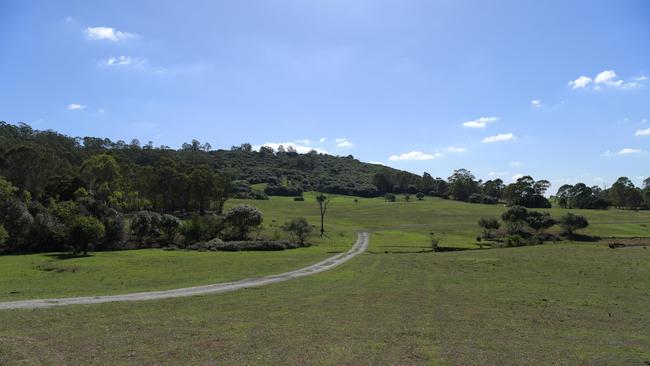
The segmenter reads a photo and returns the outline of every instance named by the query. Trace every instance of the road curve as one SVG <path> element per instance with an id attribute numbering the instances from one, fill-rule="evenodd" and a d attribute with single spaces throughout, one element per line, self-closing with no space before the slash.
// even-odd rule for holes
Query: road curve
<path id="1" fill-rule="evenodd" d="M 26 309 L 41 308 L 70 305 L 95 304 L 111 302 L 137 301 L 152 300 L 229 292 L 245 288 L 256 287 L 316 274 L 329 270 L 342 264 L 366 250 L 368 246 L 369 234 L 365 232 L 360 232 L 356 242 L 348 252 L 335 255 L 313 265 L 296 270 L 279 274 L 230 282 L 160 291 L 143 292 L 120 295 L 63 298 L 55 299 L 46 299 L 26 300 L 7 302 L 0 302 L 0 310 L 7 309 Z"/>

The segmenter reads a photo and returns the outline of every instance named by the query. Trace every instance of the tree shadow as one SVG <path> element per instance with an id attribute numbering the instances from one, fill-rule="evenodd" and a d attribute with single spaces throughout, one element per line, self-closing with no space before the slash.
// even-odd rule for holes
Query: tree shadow
<path id="1" fill-rule="evenodd" d="M 54 259 L 61 260 L 92 257 L 94 255 L 90 254 L 84 254 L 64 253 L 58 253 L 56 254 L 48 254 L 44 256 L 46 256 Z"/>
<path id="2" fill-rule="evenodd" d="M 601 238 L 597 236 L 591 236 L 582 234 L 578 234 L 574 233 L 575 234 L 565 235 L 566 239 L 573 241 L 586 242 L 596 242 L 601 240 Z"/>

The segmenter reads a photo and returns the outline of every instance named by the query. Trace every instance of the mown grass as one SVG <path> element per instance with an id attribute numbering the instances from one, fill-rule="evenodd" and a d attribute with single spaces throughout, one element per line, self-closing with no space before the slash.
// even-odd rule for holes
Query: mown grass
<path id="1" fill-rule="evenodd" d="M 332 201 L 327 222 L 331 237 L 306 251 L 317 251 L 332 245 L 349 246 L 360 228 L 373 228 L 369 251 L 332 271 L 287 282 L 225 294 L 133 303 L 119 303 L 32 310 L 0 311 L 0 362 L 34 364 L 249 364 L 253 365 L 318 364 L 376 365 L 381 364 L 417 365 L 438 364 L 544 364 L 643 365 L 650 362 L 650 312 L 646 309 L 650 299 L 650 248 L 638 247 L 610 249 L 603 243 L 560 243 L 529 247 L 437 253 L 428 252 L 431 229 L 442 236 L 441 245 L 474 248 L 479 229 L 475 222 L 482 216 L 498 216 L 505 208 L 430 199 L 420 202 L 389 204 L 380 199 L 360 199 L 355 203 L 352 197 L 337 197 Z M 586 234 L 604 236 L 650 237 L 650 212 L 604 211 L 577 211 L 589 218 L 591 225 Z M 249 202 L 261 208 L 267 218 L 265 230 L 272 233 L 287 217 L 307 216 L 314 224 L 318 214 L 311 196 L 303 203 L 284 198 Z M 551 209 L 552 216 L 563 214 L 565 210 Z M 291 256 L 299 252 L 285 251 L 277 254 Z M 219 256 L 227 253 L 193 253 Z"/>

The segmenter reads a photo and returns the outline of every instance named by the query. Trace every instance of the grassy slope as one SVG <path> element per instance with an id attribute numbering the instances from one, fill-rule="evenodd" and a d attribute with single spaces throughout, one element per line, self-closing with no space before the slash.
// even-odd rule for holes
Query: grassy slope
<path id="1" fill-rule="evenodd" d="M 650 359 L 650 312 L 645 310 L 650 299 L 650 250 L 641 247 L 610 250 L 605 245 L 568 243 L 519 248 L 447 253 L 399 253 L 425 249 L 429 227 L 409 227 L 405 232 L 395 229 L 372 234 L 370 251 L 338 269 L 315 276 L 279 284 L 227 294 L 138 303 L 70 307 L 32 311 L 2 311 L 0 315 L 0 362 L 94 363 L 342 364 L 580 364 L 642 364 Z M 391 227 L 409 223 L 430 225 L 444 235 L 443 244 L 470 246 L 478 230 L 474 223 L 479 216 L 497 214 L 503 208 L 435 200 L 397 205 L 386 204 L 378 200 L 362 200 L 358 204 L 347 198 L 337 198 L 331 205 L 331 225 L 334 242 L 349 242 L 353 237 L 336 234 L 362 227 Z M 584 211 L 592 223 L 591 233 L 606 236 L 649 236 L 649 213 Z M 269 218 L 267 230 L 275 230 L 271 220 L 307 211 L 299 205 L 310 206 L 309 200 L 302 204 L 278 199 L 257 203 Z"/>

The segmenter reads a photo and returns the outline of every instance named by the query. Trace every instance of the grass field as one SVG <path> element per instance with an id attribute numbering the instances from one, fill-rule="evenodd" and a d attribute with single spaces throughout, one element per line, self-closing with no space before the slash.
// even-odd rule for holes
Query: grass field
<path id="1" fill-rule="evenodd" d="M 440 253 L 420 252 L 428 248 L 428 232 L 433 230 L 442 236 L 441 245 L 474 248 L 479 229 L 475 222 L 482 216 L 498 216 L 505 208 L 432 199 L 416 202 L 391 204 L 379 199 L 360 199 L 356 204 L 351 197 L 337 197 L 332 201 L 326 225 L 330 237 L 312 248 L 272 253 L 199 253 L 146 251 L 116 253 L 144 260 L 149 252 L 154 256 L 188 257 L 186 266 L 177 268 L 162 259 L 149 270 L 153 273 L 177 270 L 178 274 L 167 278 L 178 283 L 204 280 L 212 263 L 234 263 L 211 275 L 235 278 L 300 265 L 351 245 L 357 229 L 372 228 L 369 251 L 333 271 L 274 285 L 225 294 L 157 301 L 0 312 L 0 363 L 49 364 L 338 364 L 361 365 L 390 364 L 410 365 L 433 364 L 536 364 L 644 365 L 650 362 L 650 261 L 650 249 L 633 247 L 611 250 L 603 243 L 563 243 L 529 247 Z M 586 234 L 604 236 L 650 237 L 650 212 L 606 211 L 578 211 L 589 218 L 591 225 Z M 265 213 L 265 230 L 271 234 L 289 217 L 304 216 L 315 224 L 318 212 L 312 196 L 302 203 L 283 198 L 251 202 Z M 66 292 L 66 286 L 47 288 L 52 279 L 35 277 L 27 282 L 42 293 Z M 32 256 L 0 257 L 0 273 L 15 273 L 4 269 L 8 261 L 29 264 Z M 89 269 L 115 262 L 102 254 L 89 258 Z M 194 256 L 207 258 L 196 276 L 187 273 Z M 250 261 L 263 261 L 264 255 L 280 257 L 251 269 L 237 268 Z M 167 286 L 154 278 L 140 282 L 137 286 Z M 89 280 L 86 285 L 99 291 L 115 290 Z M 5 294 L 12 280 L 0 281 L 0 292 Z M 551 209 L 552 216 L 562 215 L 566 210 Z M 141 276 L 136 270 L 122 278 Z"/>

